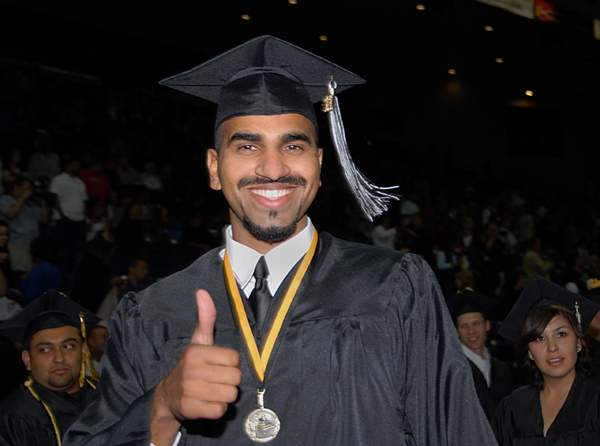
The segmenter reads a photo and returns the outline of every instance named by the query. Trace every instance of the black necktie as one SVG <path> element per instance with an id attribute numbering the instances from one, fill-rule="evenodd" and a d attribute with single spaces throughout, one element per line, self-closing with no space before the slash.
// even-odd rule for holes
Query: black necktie
<path id="1" fill-rule="evenodd" d="M 267 279 L 269 272 L 265 257 L 263 255 L 258 262 L 253 275 L 256 281 L 254 289 L 249 297 L 249 302 L 253 311 L 256 321 L 257 333 L 259 333 L 262 328 L 268 308 L 272 300 L 272 296 L 268 286 Z"/>

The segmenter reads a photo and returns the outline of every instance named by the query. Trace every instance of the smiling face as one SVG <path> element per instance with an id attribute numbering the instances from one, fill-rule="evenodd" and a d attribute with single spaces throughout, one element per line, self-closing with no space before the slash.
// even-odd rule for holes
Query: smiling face
<path id="1" fill-rule="evenodd" d="M 457 331 L 460 339 L 463 344 L 475 353 L 482 357 L 484 356 L 484 351 L 487 338 L 487 333 L 491 327 L 490 321 L 485 319 L 482 313 L 476 312 L 464 313 L 457 317 L 456 321 Z"/>
<path id="2" fill-rule="evenodd" d="M 555 378 L 574 377 L 578 351 L 582 346 L 581 341 L 576 334 L 568 320 L 563 315 L 557 315 L 548 324 L 541 335 L 535 340 L 528 344 L 529 349 L 528 354 L 533 357 L 535 364 L 542 374 L 545 380 Z"/>
<path id="3" fill-rule="evenodd" d="M 268 252 L 274 245 L 283 241 L 305 228 L 307 223 L 306 213 L 315 196 L 320 185 L 320 172 L 323 150 L 316 147 L 314 126 L 308 118 L 298 114 L 284 114 L 269 116 L 243 116 L 230 119 L 224 122 L 218 130 L 221 139 L 219 152 L 213 149 L 208 150 L 207 159 L 211 188 L 223 191 L 230 208 L 230 215 L 234 239 L 261 252 Z"/>
<path id="4" fill-rule="evenodd" d="M 32 336 L 29 350 L 23 350 L 22 359 L 28 371 L 30 371 L 35 381 L 50 390 L 72 393 L 79 391 L 79 376 L 83 358 L 87 347 L 82 341 L 80 333 L 75 327 L 68 326 L 41 330 Z"/>

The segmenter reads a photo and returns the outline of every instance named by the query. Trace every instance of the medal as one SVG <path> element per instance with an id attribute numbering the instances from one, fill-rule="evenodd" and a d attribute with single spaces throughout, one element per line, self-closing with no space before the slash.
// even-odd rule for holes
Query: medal
<path id="1" fill-rule="evenodd" d="M 264 389 L 257 389 L 257 409 L 250 413 L 246 420 L 246 432 L 252 441 L 262 443 L 268 442 L 274 439 L 277 435 L 280 429 L 280 421 L 275 412 L 264 407 Z"/>
<path id="2" fill-rule="evenodd" d="M 225 252 L 223 266 L 226 285 L 237 326 L 239 327 L 246 344 L 249 361 L 252 365 L 260 384 L 257 393 L 257 402 L 256 409 L 247 416 L 245 426 L 246 432 L 252 441 L 263 443 L 273 440 L 277 435 L 280 429 L 280 421 L 276 413 L 264 407 L 265 376 L 270 357 L 286 316 L 302 280 L 315 253 L 318 239 L 317 233 L 315 230 L 310 248 L 301 263 L 287 291 L 277 312 L 264 344 L 260 353 L 254 339 L 231 266 L 227 252 Z"/>

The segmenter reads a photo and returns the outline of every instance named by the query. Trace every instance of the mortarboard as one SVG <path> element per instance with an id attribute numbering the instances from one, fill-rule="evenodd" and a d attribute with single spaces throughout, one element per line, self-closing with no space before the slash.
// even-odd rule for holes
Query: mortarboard
<path id="1" fill-rule="evenodd" d="M 559 305 L 575 312 L 577 316 L 583 331 L 585 331 L 600 309 L 599 305 L 556 284 L 535 274 L 530 280 L 498 331 L 498 334 L 513 342 L 518 342 L 520 339 L 520 332 L 521 326 L 528 313 L 534 309 L 550 305 Z"/>
<path id="2" fill-rule="evenodd" d="M 16 315 L 0 324 L 0 333 L 16 342 L 21 343 L 27 348 L 32 336 L 41 330 L 66 326 L 72 326 L 81 330 L 80 317 L 82 313 L 86 325 L 89 327 L 96 325 L 101 319 L 86 309 L 82 307 L 63 294 L 55 290 L 52 290 L 45 293 L 40 297 L 28 305 Z"/>
<path id="3" fill-rule="evenodd" d="M 273 115 L 296 113 L 307 117 L 317 128 L 317 119 L 313 104 L 324 100 L 324 110 L 328 115 L 333 142 L 347 182 L 368 220 L 386 211 L 391 200 L 398 200 L 397 196 L 386 191 L 392 188 L 383 188 L 375 185 L 359 171 L 353 162 L 348 149 L 341 114 L 335 93 L 365 82 L 362 78 L 335 64 L 292 44 L 271 36 L 262 36 L 251 40 L 183 73 L 161 80 L 161 84 L 218 104 L 215 129 L 226 120 L 237 116 L 256 115 Z"/>
<path id="4" fill-rule="evenodd" d="M 497 301 L 474 291 L 464 290 L 465 291 L 458 292 L 448 300 L 447 304 L 452 318 L 455 322 L 460 315 L 467 313 L 482 313 L 486 318 L 486 312 L 496 305 Z"/>

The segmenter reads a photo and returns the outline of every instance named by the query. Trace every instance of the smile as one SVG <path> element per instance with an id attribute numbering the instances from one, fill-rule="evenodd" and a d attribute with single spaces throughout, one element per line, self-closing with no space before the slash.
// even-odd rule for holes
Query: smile
<path id="1" fill-rule="evenodd" d="M 274 190 L 260 189 L 251 189 L 252 193 L 266 198 L 270 200 L 275 200 L 290 194 L 295 189 L 278 189 Z"/>
<path id="2" fill-rule="evenodd" d="M 547 361 L 550 364 L 558 364 L 562 362 L 563 358 L 553 358 Z"/>

